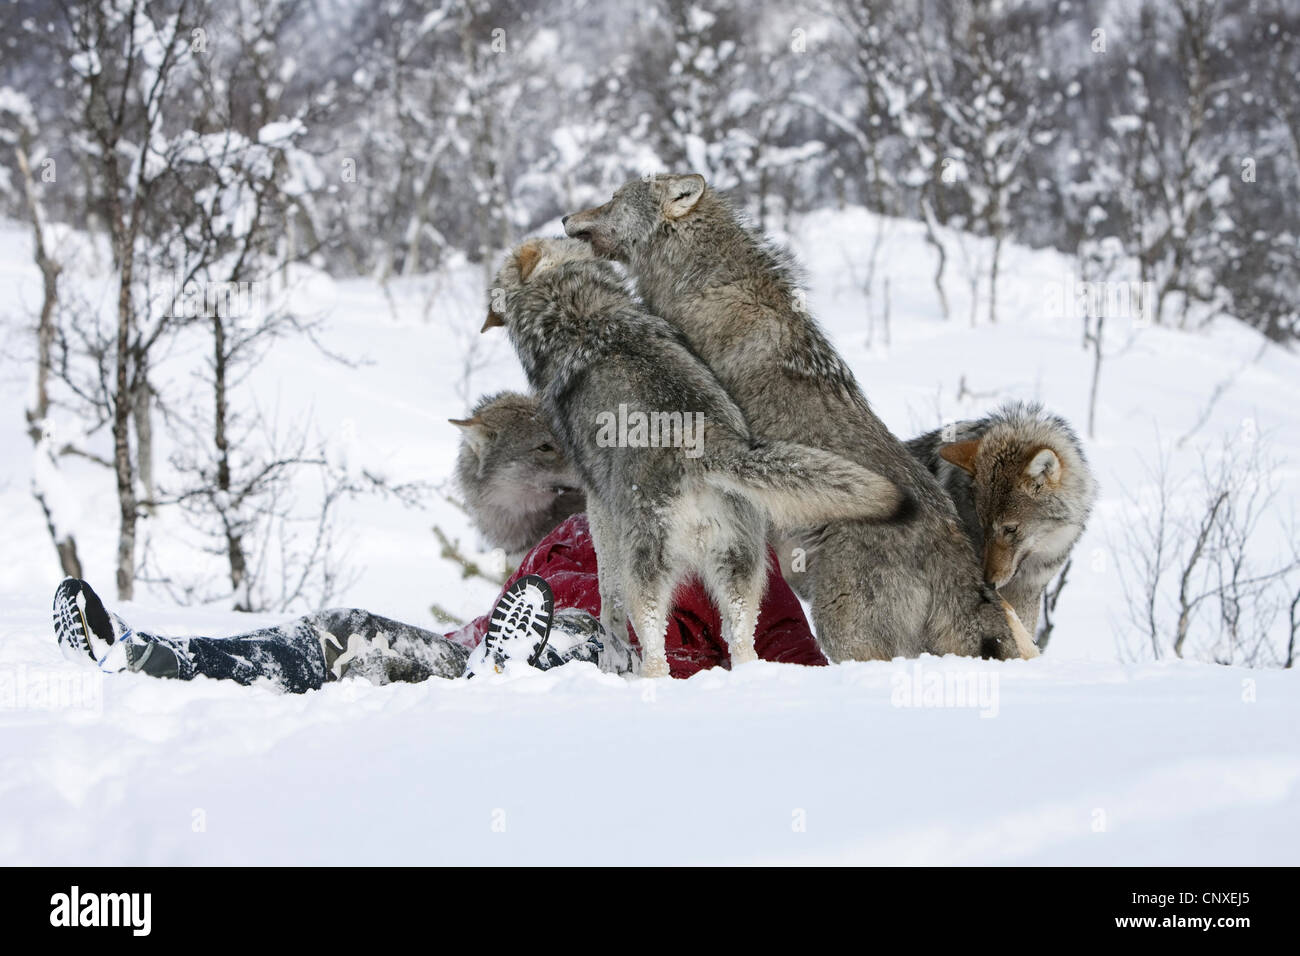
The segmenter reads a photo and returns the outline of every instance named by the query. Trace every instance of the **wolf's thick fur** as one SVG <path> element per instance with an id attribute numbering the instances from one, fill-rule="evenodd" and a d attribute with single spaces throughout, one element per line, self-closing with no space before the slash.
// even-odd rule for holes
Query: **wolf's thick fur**
<path id="1" fill-rule="evenodd" d="M 480 398 L 468 419 L 449 420 L 463 430 L 454 474 L 472 521 L 491 547 L 503 549 L 510 560 L 517 561 L 560 522 L 586 508 L 579 478 L 559 448 L 535 397 L 513 392 L 502 392 Z"/>
<path id="2" fill-rule="evenodd" d="M 1011 604 L 1031 634 L 1036 628 L 1043 590 L 1062 567 L 1084 529 L 1096 497 L 1097 485 L 1079 440 L 1069 424 L 1036 404 L 1008 403 L 982 419 L 960 422 L 947 433 L 938 429 L 908 441 L 908 449 L 934 473 L 953 500 L 967 534 L 983 564 L 985 580 Z"/>
<path id="3" fill-rule="evenodd" d="M 737 664 L 754 659 L 754 630 L 766 580 L 766 539 L 769 510 L 805 522 L 849 515 L 887 517 L 897 510 L 902 499 L 896 487 L 868 470 L 824 452 L 781 441 L 755 442 L 741 411 L 676 329 L 636 304 L 615 266 L 595 258 L 589 246 L 574 239 L 528 241 L 510 255 L 498 274 L 489 324 L 504 324 L 556 436 L 584 482 L 598 565 L 603 625 L 620 628 L 624 601 L 643 645 L 643 675 L 664 676 L 668 671 L 664 640 L 673 592 L 685 575 L 696 573 L 719 606 L 732 659 Z M 640 411 L 702 415 L 703 439 L 694 458 L 681 447 L 611 447 L 600 438 L 599 421 L 621 405 Z"/>
<path id="4" fill-rule="evenodd" d="M 909 520 L 886 523 L 840 520 L 803 532 L 814 619 L 821 646 L 832 660 L 889 658 L 930 652 L 999 657 L 1033 656 L 1037 651 L 1016 634 L 1000 602 L 988 592 L 948 495 L 873 413 L 852 374 L 804 307 L 792 260 L 743 226 L 725 200 L 696 175 L 650 177 L 626 183 L 607 204 L 565 217 L 566 233 L 590 242 L 597 254 L 626 263 L 648 308 L 682 330 L 691 346 L 711 367 L 762 440 L 797 440 L 854 461 L 896 484 L 916 505 Z"/>

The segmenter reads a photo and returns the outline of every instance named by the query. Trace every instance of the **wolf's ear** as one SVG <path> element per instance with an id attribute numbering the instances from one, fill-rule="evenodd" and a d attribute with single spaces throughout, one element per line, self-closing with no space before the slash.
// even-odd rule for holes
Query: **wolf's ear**
<path id="1" fill-rule="evenodd" d="M 1034 484 L 1040 487 L 1044 484 L 1054 487 L 1060 483 L 1061 475 L 1061 463 L 1059 457 L 1052 449 L 1044 447 L 1037 450 L 1031 457 L 1025 468 L 1025 477 Z"/>
<path id="2" fill-rule="evenodd" d="M 450 423 L 464 430 L 464 437 L 476 451 L 480 449 L 493 437 L 494 432 L 477 416 L 466 419 L 448 419 Z"/>
<path id="3" fill-rule="evenodd" d="M 663 212 L 668 219 L 678 219 L 688 214 L 696 205 L 704 192 L 706 184 L 704 178 L 696 173 L 682 176 L 673 176 L 663 181 Z"/>
<path id="4" fill-rule="evenodd" d="M 971 440 L 948 444 L 940 447 L 939 452 L 940 457 L 974 476 L 974 463 L 980 444 L 979 439 Z"/>
<path id="5" fill-rule="evenodd" d="M 517 263 L 522 281 L 526 281 L 534 271 L 542 256 L 541 248 L 535 243 L 527 243 L 519 248 L 517 255 Z"/>
<path id="6" fill-rule="evenodd" d="M 489 329 L 495 327 L 505 326 L 505 321 L 501 314 L 489 308 L 487 316 L 480 330 L 481 334 Z M 452 421 L 458 425 L 459 422 Z"/>

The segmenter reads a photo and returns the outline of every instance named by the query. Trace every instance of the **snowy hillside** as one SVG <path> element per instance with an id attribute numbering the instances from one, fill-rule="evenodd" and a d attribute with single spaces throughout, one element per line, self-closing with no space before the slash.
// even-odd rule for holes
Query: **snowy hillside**
<path id="1" fill-rule="evenodd" d="M 29 493 L 32 455 L 21 412 L 29 398 L 26 331 L 40 294 L 26 231 L 0 223 L 0 315 L 7 343 L 0 375 L 6 413 L 0 420 L 0 501 L 6 521 L 0 568 L 0 855 L 3 863 L 461 862 L 1292 863 L 1300 861 L 1300 679 L 1294 671 L 1208 664 L 1225 656 L 1208 636 L 1192 661 L 1155 660 L 1129 622 L 1122 580 L 1132 566 L 1127 534 L 1150 508 L 1151 468 L 1165 454 L 1172 476 L 1192 478 L 1224 449 L 1266 448 L 1274 495 L 1259 523 L 1259 555 L 1288 550 L 1300 488 L 1300 359 L 1231 320 L 1189 333 L 1119 319 L 1108 328 L 1093 438 L 1084 441 L 1102 488 L 1092 525 L 1078 547 L 1047 654 L 1035 662 L 988 663 L 950 658 L 805 669 L 764 663 L 676 682 L 622 681 L 583 665 L 477 683 L 376 687 L 349 680 L 299 698 L 205 680 L 184 684 L 90 672 L 60 658 L 49 624 L 49 600 L 59 576 L 41 514 Z M 1077 318 L 1061 315 L 1060 296 L 1078 266 L 1055 252 L 1004 249 L 998 325 L 972 325 L 960 250 L 978 256 L 977 240 L 949 238 L 946 322 L 931 280 L 935 258 L 918 222 L 882 221 L 854 209 L 803 216 L 788 239 L 808 269 L 810 306 L 852 366 L 878 414 L 902 437 L 986 411 L 1007 398 L 1037 399 L 1086 430 L 1092 367 Z M 276 345 L 251 382 L 258 406 L 312 417 L 348 467 L 374 467 L 395 481 L 448 482 L 458 435 L 450 424 L 481 393 L 524 385 L 503 335 L 480 336 L 482 268 L 462 266 L 389 284 L 304 277 L 298 304 L 325 317 L 322 346 L 366 363 L 346 368 L 300 339 Z M 495 590 L 440 557 L 434 523 L 470 549 L 477 545 L 463 515 L 435 492 L 420 510 L 372 497 L 343 503 L 339 515 L 356 581 L 334 601 L 432 627 L 431 603 L 467 620 L 487 610 Z M 117 512 L 110 473 L 88 461 L 63 467 L 88 579 L 110 599 Z M 112 606 L 130 620 L 172 633 L 225 633 L 274 619 L 211 607 L 181 608 L 161 589 L 141 583 L 137 603 Z M 198 578 L 222 570 L 166 508 L 145 523 L 152 560 Z M 88 266 L 78 281 L 89 302 L 105 301 L 111 281 Z M 58 686 L 84 692 L 83 706 L 46 707 L 37 695 Z M 178 348 L 162 372 L 180 382 L 202 357 Z M 884 228 L 871 304 L 863 290 L 868 249 Z M 1194 505 L 1190 484 L 1173 494 L 1173 506 Z M 106 456 L 110 438 L 102 432 L 90 444 Z M 1286 622 L 1278 615 L 1268 633 L 1278 643 Z M 882 321 L 888 276 L 888 335 Z"/>

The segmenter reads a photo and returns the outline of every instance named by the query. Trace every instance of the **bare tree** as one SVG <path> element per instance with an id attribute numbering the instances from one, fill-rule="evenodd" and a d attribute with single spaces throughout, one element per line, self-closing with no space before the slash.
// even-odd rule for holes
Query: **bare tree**
<path id="1" fill-rule="evenodd" d="M 931 203 L 927 197 L 921 199 L 922 219 L 925 226 L 925 240 L 936 252 L 936 265 L 932 280 L 940 306 L 942 318 L 947 322 L 950 318 L 950 310 L 943 280 L 947 261 L 946 247 L 938 234 L 938 225 Z"/>
<path id="2" fill-rule="evenodd" d="M 1215 457 L 1203 452 L 1199 472 L 1177 480 L 1172 474 L 1168 449 L 1163 451 L 1152 473 L 1154 501 L 1145 497 L 1130 499 L 1134 519 L 1126 523 L 1123 545 L 1119 550 L 1123 571 L 1121 578 L 1130 622 L 1148 641 L 1152 658 L 1197 656 L 1223 663 L 1288 666 L 1293 654 L 1294 631 L 1288 632 L 1284 650 L 1278 639 L 1277 619 L 1283 606 L 1289 611 L 1288 625 L 1296 619 L 1291 577 L 1300 565 L 1296 555 L 1278 561 L 1261 532 L 1262 521 L 1272 513 L 1276 492 L 1276 463 L 1269 460 L 1262 437 L 1253 435 L 1226 441 Z"/>
<path id="3" fill-rule="evenodd" d="M 1012 7 L 990 0 L 967 0 L 933 17 L 937 28 L 917 34 L 917 49 L 932 96 L 945 121 L 934 127 L 944 157 L 961 171 L 955 181 L 960 182 L 970 204 L 971 224 L 992 240 L 989 261 L 989 321 L 998 322 L 998 288 L 1003 247 L 1011 230 L 1010 203 L 1023 186 L 1020 169 L 1031 150 L 1048 142 L 1054 134 L 1048 123 L 1050 93 L 1042 88 L 1038 77 L 1042 27 L 1038 13 L 1027 6 Z"/>
<path id="4" fill-rule="evenodd" d="M 46 468 L 57 468 L 59 452 L 49 421 L 51 403 L 50 388 L 53 371 L 56 313 L 59 296 L 59 279 L 64 267 L 52 252 L 44 223 L 45 219 L 32 169 L 32 156 L 36 121 L 29 103 L 13 91 L 6 91 L 0 98 L 0 114 L 9 119 L 14 132 L 0 131 L 0 141 L 8 141 L 12 148 L 22 184 L 26 209 L 32 232 L 33 257 L 42 279 L 42 299 L 36 326 L 35 392 L 33 404 L 26 412 L 28 432 L 40 461 L 34 471 L 32 492 L 42 511 L 63 572 L 67 576 L 82 577 L 82 569 L 73 530 L 62 521 L 49 489 L 42 479 Z"/>
<path id="5" fill-rule="evenodd" d="M 1226 47 L 1230 6 L 1220 0 L 1177 0 L 1165 6 L 1145 1 L 1134 12 L 1129 26 L 1138 40 L 1125 46 L 1122 58 L 1123 80 L 1116 84 L 1119 98 L 1112 108 L 1114 135 L 1103 143 L 1102 152 L 1118 154 L 1097 166 L 1100 171 L 1112 165 L 1119 170 L 1132 248 L 1140 263 L 1142 281 L 1154 283 L 1156 294 L 1155 322 L 1163 323 L 1171 298 L 1178 297 L 1184 327 L 1193 301 L 1210 301 L 1215 293 L 1201 281 L 1199 251 L 1211 240 L 1215 205 L 1225 197 L 1222 163 L 1232 152 L 1215 117 L 1221 96 L 1244 81 Z M 1169 102 L 1179 102 L 1179 109 L 1168 109 Z"/>
<path id="6" fill-rule="evenodd" d="M 1292 667 L 1296 658 L 1296 642 L 1297 634 L 1300 630 L 1300 587 L 1296 587 L 1288 609 L 1288 615 L 1289 631 L 1285 657 L 1283 666 L 1288 669 Z"/>
<path id="7" fill-rule="evenodd" d="M 1035 642 L 1041 652 L 1045 650 L 1055 629 L 1055 611 L 1067 582 L 1073 559 L 1069 558 L 1054 580 L 1043 592 L 1041 602 L 1041 612 Z"/>
<path id="8" fill-rule="evenodd" d="M 112 353 L 113 373 L 106 394 L 114 446 L 113 463 L 119 508 L 116 584 L 119 598 L 130 599 L 135 589 L 137 526 L 140 518 L 139 459 L 132 449 L 132 435 L 140 441 L 138 406 L 150 393 L 147 383 L 151 354 L 171 329 L 170 315 L 151 315 L 140 293 L 151 257 L 141 243 L 166 232 L 163 216 L 173 210 L 166 194 L 178 181 L 176 162 L 185 144 L 168 138 L 164 126 L 172 108 L 183 110 L 179 98 L 186 66 L 191 60 L 191 32 L 199 27 L 197 6 L 186 1 L 149 5 L 138 0 L 99 4 L 63 3 L 59 28 L 48 44 L 65 65 L 79 112 L 72 126 L 91 145 L 86 154 L 102 193 L 97 198 L 105 212 L 118 283 Z"/>

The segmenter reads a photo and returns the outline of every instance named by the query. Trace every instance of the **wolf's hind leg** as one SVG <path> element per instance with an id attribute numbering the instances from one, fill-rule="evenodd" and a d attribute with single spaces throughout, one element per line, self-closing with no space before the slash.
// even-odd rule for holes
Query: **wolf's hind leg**
<path id="1" fill-rule="evenodd" d="M 724 623 L 724 637 L 727 643 L 733 667 L 737 665 L 750 662 L 759 659 L 755 647 L 755 635 L 758 613 L 758 607 L 761 600 L 762 580 L 757 588 L 751 588 L 747 594 L 735 594 L 728 600 L 723 619 Z"/>
<path id="2" fill-rule="evenodd" d="M 711 589 L 719 606 L 724 638 L 729 650 L 732 667 L 756 660 L 755 635 L 758 615 L 767 581 L 765 554 L 761 540 L 752 548 L 748 543 L 738 543 L 724 554 L 720 566 L 712 570 Z"/>
<path id="3" fill-rule="evenodd" d="M 641 675 L 645 677 L 668 677 L 669 671 L 666 649 L 666 635 L 674 584 L 665 569 L 653 567 L 658 563 L 633 559 L 625 562 L 624 588 L 633 622 L 642 652 Z"/>
<path id="4" fill-rule="evenodd" d="M 833 542 L 833 548 L 823 554 L 814 583 L 813 618 L 819 644 L 829 659 L 836 662 L 848 660 L 888 660 L 898 656 L 913 657 L 925 650 L 926 621 L 931 602 L 929 590 L 925 583 L 915 580 L 909 569 L 892 567 L 873 556 L 869 565 L 860 556 L 866 549 L 850 549 L 857 542 L 847 537 Z"/>
<path id="5" fill-rule="evenodd" d="M 667 610 L 667 595 L 636 595 L 631 602 L 631 609 L 637 634 L 642 647 L 642 659 L 641 676 L 652 678 L 670 676 L 666 652 Z"/>
<path id="6" fill-rule="evenodd" d="M 620 544 L 610 517 L 593 498 L 589 498 L 588 521 L 597 558 L 598 588 L 601 603 L 600 622 L 607 633 L 625 638 L 627 633 L 627 621 L 622 588 L 623 572 L 621 565 Z"/>

